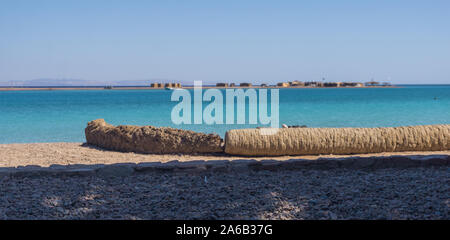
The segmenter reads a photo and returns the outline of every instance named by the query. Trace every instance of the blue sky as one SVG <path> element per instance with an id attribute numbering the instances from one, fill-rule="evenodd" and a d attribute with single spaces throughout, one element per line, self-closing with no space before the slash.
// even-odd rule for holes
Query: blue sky
<path id="1" fill-rule="evenodd" d="M 450 83 L 450 1 L 413 1 L 355 1 L 344 0 L 336 1 L 242 1 L 169 1 L 111 1 L 92 0 L 86 1 L 0 0 L 0 81 L 25 80 L 40 78 L 69 78 L 104 81 L 153 79 L 157 78 L 178 80 L 185 82 L 200 80 L 207 82 L 235 82 L 246 81 L 274 83 L 283 80 L 319 80 L 323 77 L 330 81 L 367 81 L 371 79 L 396 83 Z"/>

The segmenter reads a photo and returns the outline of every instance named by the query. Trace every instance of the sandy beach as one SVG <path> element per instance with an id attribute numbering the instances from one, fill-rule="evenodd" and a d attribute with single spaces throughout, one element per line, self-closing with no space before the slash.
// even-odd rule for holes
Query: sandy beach
<path id="1" fill-rule="evenodd" d="M 83 164 L 109 164 L 124 163 L 167 162 L 177 160 L 181 162 L 185 162 L 199 160 L 211 161 L 218 160 L 237 160 L 241 159 L 272 160 L 284 161 L 294 158 L 298 158 L 312 160 L 316 160 L 320 158 L 334 158 L 353 157 L 357 156 L 364 157 L 396 156 L 415 155 L 450 155 L 450 151 L 416 152 L 405 152 L 383 153 L 348 155 L 314 155 L 292 156 L 268 157 L 254 157 L 230 156 L 223 154 L 197 155 L 167 154 L 140 154 L 129 152 L 122 152 L 110 151 L 86 145 L 83 143 L 29 143 L 25 144 L 0 144 L 0 167 L 13 167 L 33 165 L 37 166 L 46 167 L 56 164 L 60 165 Z"/>
<path id="2" fill-rule="evenodd" d="M 76 175 L 52 176 L 0 175 L 0 219 L 286 219 L 450 219 L 450 197 L 448 189 L 449 178 L 448 166 L 427 167 L 367 169 L 351 169 L 339 168 L 322 170 L 312 169 L 303 169 L 279 171 L 197 172 L 149 172 L 124 176 Z M 272 159 L 280 161 L 296 158 L 315 160 L 322 157 L 333 158 L 404 155 L 450 155 L 450 151 L 386 153 L 350 155 L 295 156 L 246 158 L 221 155 L 165 155 L 126 153 L 103 150 L 80 143 L 33 143 L 29 144 L 0 144 L 0 168 L 36 165 L 46 167 L 56 164 L 64 165 L 79 164 L 99 164 L 165 162 L 176 160 L 183 162 L 202 160 L 210 161 L 223 160 L 253 159 L 257 160 Z"/>

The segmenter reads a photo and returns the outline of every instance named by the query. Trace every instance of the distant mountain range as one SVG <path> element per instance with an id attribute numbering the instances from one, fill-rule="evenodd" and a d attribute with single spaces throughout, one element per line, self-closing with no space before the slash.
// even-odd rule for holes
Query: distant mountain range
<path id="1" fill-rule="evenodd" d="M 58 79 L 43 78 L 39 79 L 28 80 L 18 81 L 8 81 L 0 82 L 0 86 L 7 87 L 31 87 L 54 86 L 64 87 L 79 86 L 139 86 L 147 86 L 154 82 L 163 82 L 161 83 L 169 82 L 173 82 L 166 79 L 160 79 L 138 80 L 133 80 L 111 81 L 96 81 L 77 79 Z"/>

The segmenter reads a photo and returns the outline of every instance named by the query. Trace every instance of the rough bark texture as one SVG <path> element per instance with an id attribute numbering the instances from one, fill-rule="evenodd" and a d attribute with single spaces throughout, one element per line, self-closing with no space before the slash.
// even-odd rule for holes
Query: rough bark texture
<path id="1" fill-rule="evenodd" d="M 311 154 L 309 155 L 324 154 L 354 154 L 388 152 L 417 151 L 429 151 L 450 150 L 450 125 L 426 125 L 424 126 L 396 127 L 384 128 L 282 128 L 272 135 L 260 134 L 269 131 L 266 129 L 241 129 L 231 130 L 226 133 L 225 140 L 225 152 L 234 155 L 258 156 L 300 155 Z"/>
<path id="2" fill-rule="evenodd" d="M 116 127 L 107 123 L 102 119 L 98 119 L 88 123 L 85 132 L 87 143 L 96 146 L 107 149 L 127 152 L 150 153 L 164 154 L 165 153 L 179 153 L 183 154 L 202 153 L 207 153 L 224 152 L 221 146 L 222 140 L 219 135 L 199 133 L 192 131 L 163 127 L 143 126 L 142 127 L 136 126 L 121 125 Z"/>

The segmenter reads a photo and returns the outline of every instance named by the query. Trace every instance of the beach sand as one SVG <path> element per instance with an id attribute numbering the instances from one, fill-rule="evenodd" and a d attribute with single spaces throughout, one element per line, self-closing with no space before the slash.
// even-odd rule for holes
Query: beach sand
<path id="1" fill-rule="evenodd" d="M 372 170 L 333 168 L 325 170 L 309 169 L 298 169 L 294 171 L 242 171 L 193 173 L 187 172 L 168 172 L 160 171 L 124 176 L 111 176 L 106 178 L 99 175 L 80 176 L 76 175 L 52 176 L 0 175 L 0 219 L 263 219 L 444 219 L 449 220 L 450 197 L 448 189 L 449 174 L 447 165 L 437 167 L 389 168 Z M 53 164 L 101 164 L 203 160 L 268 159 L 285 160 L 293 158 L 314 159 L 321 157 L 346 157 L 329 155 L 315 156 L 291 156 L 263 158 L 234 157 L 222 155 L 212 156 L 164 155 L 125 153 L 102 150 L 79 143 L 34 143 L 30 144 L 0 144 L 0 167 L 13 167 L 30 165 L 49 166 Z M 415 152 L 364 154 L 358 156 L 422 155 L 450 154 L 450 150 L 438 152 Z"/>
<path id="2" fill-rule="evenodd" d="M 0 144 L 0 167 L 13 167 L 33 165 L 44 167 L 50 166 L 54 164 L 64 165 L 79 164 L 104 164 L 127 163 L 158 162 L 167 162 L 177 160 L 181 162 L 200 160 L 210 161 L 219 160 L 230 160 L 247 159 L 264 160 L 268 159 L 281 161 L 300 158 L 302 159 L 315 160 L 319 158 L 337 158 L 361 156 L 361 157 L 382 156 L 415 155 L 450 155 L 450 151 L 416 152 L 404 152 L 344 155 L 287 156 L 275 157 L 255 157 L 229 156 L 224 154 L 204 155 L 196 155 L 166 154 L 162 155 L 154 154 L 146 154 L 128 153 L 105 150 L 80 143 L 28 143 L 24 144 Z"/>

